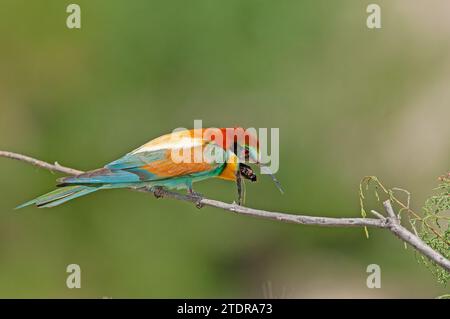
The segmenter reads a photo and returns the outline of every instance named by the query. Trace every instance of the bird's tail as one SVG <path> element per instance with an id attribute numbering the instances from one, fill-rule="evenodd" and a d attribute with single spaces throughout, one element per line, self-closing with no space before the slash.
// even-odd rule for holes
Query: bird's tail
<path id="1" fill-rule="evenodd" d="M 63 203 L 68 201 L 88 194 L 97 191 L 102 187 L 79 185 L 74 186 L 67 186 L 59 188 L 53 191 L 36 198 L 21 205 L 15 208 L 18 209 L 35 204 L 38 208 L 51 207 L 57 206 Z"/>

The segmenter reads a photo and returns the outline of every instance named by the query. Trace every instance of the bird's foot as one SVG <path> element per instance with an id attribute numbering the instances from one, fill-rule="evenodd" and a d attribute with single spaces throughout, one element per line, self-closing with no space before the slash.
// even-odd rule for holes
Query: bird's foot
<path id="1" fill-rule="evenodd" d="M 189 192 L 189 195 L 192 197 L 196 197 L 203 198 L 203 195 L 200 193 L 192 191 L 193 192 Z"/>
<path id="2" fill-rule="evenodd" d="M 200 193 L 196 192 L 191 189 L 188 192 L 189 196 L 193 199 L 193 201 L 198 209 L 202 208 L 204 206 L 201 202 L 203 198 L 203 195 Z"/>
<path id="3" fill-rule="evenodd" d="M 153 186 L 148 189 L 153 193 L 156 198 L 160 198 L 164 197 L 164 188 L 161 186 Z"/>

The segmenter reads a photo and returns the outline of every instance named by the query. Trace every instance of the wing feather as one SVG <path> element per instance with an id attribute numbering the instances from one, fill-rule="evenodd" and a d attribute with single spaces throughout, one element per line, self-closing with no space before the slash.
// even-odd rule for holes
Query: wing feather
<path id="1" fill-rule="evenodd" d="M 192 131 L 182 131 L 178 135 L 172 136 L 165 135 L 154 140 L 129 153 L 123 157 L 104 166 L 111 171 L 125 171 L 137 175 L 140 181 L 153 181 L 157 180 L 190 175 L 217 174 L 221 173 L 221 168 L 225 167 L 227 154 L 225 150 L 219 146 L 209 141 L 199 140 Z M 180 158 L 174 154 L 183 154 L 183 161 L 180 162 Z M 198 154 L 203 155 L 199 160 L 195 160 Z M 209 156 L 205 154 L 213 154 L 213 156 Z"/>

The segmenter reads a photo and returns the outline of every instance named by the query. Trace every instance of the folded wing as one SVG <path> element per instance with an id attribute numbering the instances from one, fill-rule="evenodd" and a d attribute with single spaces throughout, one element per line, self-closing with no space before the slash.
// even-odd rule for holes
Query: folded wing
<path id="1" fill-rule="evenodd" d="M 184 176 L 194 177 L 199 176 L 215 176 L 220 174 L 227 165 L 226 160 L 228 155 L 225 150 L 212 142 L 200 140 L 190 137 L 182 136 L 182 140 L 178 140 L 170 141 L 163 136 L 157 139 L 159 143 L 151 141 L 134 151 L 115 161 L 110 163 L 103 168 L 72 177 L 67 177 L 60 180 L 60 186 L 75 184 L 123 184 L 147 182 L 155 181 Z"/>

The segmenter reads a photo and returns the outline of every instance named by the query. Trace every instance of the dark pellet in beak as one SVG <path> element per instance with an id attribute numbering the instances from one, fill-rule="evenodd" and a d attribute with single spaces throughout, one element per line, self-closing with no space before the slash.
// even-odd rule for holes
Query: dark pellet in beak
<path id="1" fill-rule="evenodd" d="M 240 163 L 239 166 L 240 173 L 244 178 L 252 181 L 253 182 L 257 181 L 257 177 L 256 174 L 254 174 L 253 170 L 247 165 Z"/>

